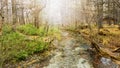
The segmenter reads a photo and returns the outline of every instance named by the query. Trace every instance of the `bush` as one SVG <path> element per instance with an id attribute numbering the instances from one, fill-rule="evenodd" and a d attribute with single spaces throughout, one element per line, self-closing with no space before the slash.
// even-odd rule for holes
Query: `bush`
<path id="1" fill-rule="evenodd" d="M 55 27 L 51 27 L 48 32 L 49 35 L 53 35 L 55 33 L 60 33 L 59 29 Z"/>
<path id="2" fill-rule="evenodd" d="M 39 31 L 37 31 L 39 36 L 41 36 L 41 37 L 46 35 L 45 27 L 43 26 L 42 26 L 37 30 Z"/>
<path id="3" fill-rule="evenodd" d="M 18 26 L 16 33 L 15 31 L 12 31 L 12 27 L 9 25 L 5 25 L 3 28 L 3 34 L 4 35 L 0 36 L 0 49 L 1 47 L 0 52 L 0 59 L 3 59 L 5 59 L 1 61 L 1 60 L 0 61 L 1 62 L 0 64 L 6 62 L 4 61 L 10 60 L 12 60 L 8 62 L 11 62 L 13 60 L 17 61 L 21 60 L 25 60 L 27 57 L 36 53 L 44 52 L 47 48 L 48 50 L 49 44 L 50 41 L 47 41 L 47 42 L 43 39 L 47 37 L 52 38 L 56 36 L 57 36 L 61 35 L 59 34 L 59 30 L 57 28 L 53 27 L 49 28 L 48 32 L 46 32 L 45 28 L 44 30 L 45 26 L 42 26 L 38 29 L 31 24 L 26 24 L 28 25 L 24 25 Z M 33 37 L 36 37 L 37 36 L 37 38 L 33 39 Z M 36 35 L 36 36 L 32 36 L 35 35 Z M 26 39 L 27 37 L 27 41 Z M 30 37 L 30 41 L 29 39 Z M 32 41 L 31 39 L 32 37 Z"/>
<path id="4" fill-rule="evenodd" d="M 0 46 L 2 50 L 0 50 L 1 51 L 4 53 L 0 54 L 0 55 L 1 58 L 0 59 L 2 59 L 9 60 L 13 58 L 14 59 L 19 60 L 23 60 L 27 58 L 25 57 L 29 57 L 28 56 L 37 52 L 43 52 L 46 48 L 47 42 L 42 41 L 42 38 L 41 40 L 39 36 L 39 38 L 40 40 L 37 39 L 28 41 L 28 39 L 26 42 L 25 36 L 20 34 L 19 32 L 13 32 L 11 27 L 8 27 L 6 26 L 2 29 L 4 30 L 4 34 L 1 36 L 0 41 L 2 44 L 1 46 Z M 24 32 L 24 33 L 32 35 L 37 34 L 36 31 L 37 33 L 37 29 L 30 25 L 23 25 L 25 26 L 20 26 L 20 30 L 23 30 Z M 1 56 L 3 56 L 3 55 L 7 57 L 2 57 Z"/>
<path id="5" fill-rule="evenodd" d="M 37 31 L 38 31 L 36 27 L 31 24 L 27 24 L 25 25 L 19 26 L 17 29 L 21 32 L 27 35 L 37 35 L 38 34 Z"/>
<path id="6" fill-rule="evenodd" d="M 3 35 L 6 34 L 13 32 L 12 29 L 13 28 L 9 25 L 4 25 L 3 30 L 2 28 L 3 34 Z"/>
<path id="7" fill-rule="evenodd" d="M 27 56 L 28 58 L 28 54 L 27 51 L 23 50 L 19 52 L 15 55 L 16 60 L 19 60 L 17 61 L 21 60 L 25 60 L 26 58 Z"/>
<path id="8" fill-rule="evenodd" d="M 30 42 L 26 44 L 27 48 L 26 50 L 28 53 L 29 54 L 37 53 L 40 52 L 44 51 L 47 47 L 46 48 L 47 44 L 48 43 L 41 41 L 33 41 L 31 42 Z"/>

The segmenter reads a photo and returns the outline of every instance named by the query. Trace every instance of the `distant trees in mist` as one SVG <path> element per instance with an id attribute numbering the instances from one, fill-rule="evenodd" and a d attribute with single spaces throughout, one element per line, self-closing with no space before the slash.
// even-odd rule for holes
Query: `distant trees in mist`
<path id="1" fill-rule="evenodd" d="M 34 24 L 38 29 L 39 25 L 39 21 L 40 17 L 39 19 L 40 13 L 45 7 L 45 4 L 44 6 L 39 3 L 38 0 L 0 0 L 0 32 L 2 30 L 2 26 L 3 24 L 7 24 L 7 23 L 12 25 L 14 30 L 17 26 L 17 25 L 21 25 L 22 23 L 22 25 L 28 23 L 33 23 L 34 21 Z"/>

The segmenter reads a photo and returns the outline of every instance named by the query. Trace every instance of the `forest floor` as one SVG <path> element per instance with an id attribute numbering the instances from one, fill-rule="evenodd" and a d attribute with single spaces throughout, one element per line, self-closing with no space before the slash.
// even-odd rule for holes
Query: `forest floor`
<path id="1" fill-rule="evenodd" d="M 119 65 L 115 64 L 111 59 L 107 57 L 107 58 L 103 56 L 101 57 L 100 55 L 100 58 L 98 53 L 91 50 L 91 47 L 89 43 L 88 45 L 88 42 L 84 39 L 83 38 L 81 35 L 81 34 L 69 31 L 64 30 L 66 31 L 61 31 L 61 36 L 62 34 L 61 38 L 62 36 L 61 40 L 58 41 L 57 39 L 53 41 L 53 47 L 51 48 L 54 48 L 47 51 L 45 51 L 42 55 L 41 53 L 39 54 L 33 55 L 26 60 L 27 61 L 20 62 L 15 65 L 15 68 L 119 68 Z M 86 30 L 82 30 L 82 34 L 83 33 L 85 34 L 90 34 L 86 32 Z M 103 37 L 102 37 L 104 42 L 104 38 L 105 38 L 105 42 L 106 44 L 106 40 L 105 36 Z M 102 36 L 103 34 L 104 33 L 107 34 L 104 32 L 103 33 L 102 32 Z M 7 67 L 10 68 L 14 68 L 12 67 Z M 100 38 L 94 37 L 98 39 Z M 104 31 L 107 31 L 105 30 L 101 30 Z M 108 34 L 110 34 L 109 32 Z"/>
<path id="2" fill-rule="evenodd" d="M 89 30 L 91 29 L 86 26 L 78 26 L 78 27 L 74 29 L 72 28 L 66 30 L 69 31 L 75 34 L 81 35 L 82 39 L 83 37 L 84 39 L 88 45 L 92 46 L 91 47 L 90 51 L 89 51 L 91 55 L 93 61 L 92 62 L 94 67 L 97 68 L 120 68 L 120 54 L 119 56 L 120 50 L 119 52 L 120 48 L 119 49 L 120 42 L 119 44 L 120 38 L 120 30 L 119 30 L 117 25 L 104 25 L 104 28 L 103 28 L 98 31 L 98 29 L 94 26 L 93 25 L 91 30 Z"/>
<path id="3" fill-rule="evenodd" d="M 62 39 L 59 43 L 56 39 L 56 43 L 58 43 L 54 45 L 56 45 L 56 49 L 53 52 L 54 56 L 50 59 L 48 65 L 42 68 L 119 68 L 119 65 L 115 64 L 110 58 L 103 57 L 105 56 L 99 58 L 98 56 L 98 52 L 97 54 L 96 52 L 91 50 L 91 46 L 88 44 L 87 43 L 80 34 L 74 33 L 67 31 L 68 32 L 64 31 L 62 33 Z"/>
<path id="4" fill-rule="evenodd" d="M 93 68 L 93 66 L 91 60 L 92 60 L 88 51 L 88 49 L 91 47 L 85 44 L 86 43 L 82 44 L 81 44 L 80 40 L 79 40 L 73 36 L 74 35 L 68 32 L 64 31 L 62 33 L 61 31 L 62 37 L 62 39 L 60 41 L 56 40 L 53 42 L 55 49 L 51 50 L 51 52 L 46 51 L 45 53 L 47 53 L 47 57 L 45 54 L 44 53 L 42 58 L 45 58 L 41 60 L 40 59 L 42 55 L 38 54 L 39 55 L 32 55 L 32 58 L 30 58 L 25 61 L 21 62 L 17 64 L 16 64 L 15 68 Z M 8 67 L 11 68 L 13 67 Z M 44 57 L 45 55 L 46 57 Z"/>

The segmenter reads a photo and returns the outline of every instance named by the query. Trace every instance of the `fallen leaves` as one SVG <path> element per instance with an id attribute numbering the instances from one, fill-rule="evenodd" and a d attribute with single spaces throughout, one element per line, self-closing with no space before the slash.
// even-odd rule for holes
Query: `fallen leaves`
<path id="1" fill-rule="evenodd" d="M 75 30 L 76 31 L 72 30 L 72 31 L 77 32 L 82 35 L 83 38 L 84 36 L 84 39 L 87 39 L 85 40 L 90 42 L 90 43 L 94 43 L 94 45 L 92 44 L 92 45 L 98 53 L 99 54 L 104 57 L 108 57 L 115 61 L 117 64 L 120 64 L 120 57 L 119 52 L 120 54 L 120 48 L 119 50 L 120 46 L 120 31 L 117 26 L 113 26 L 115 27 L 106 27 L 102 29 L 101 28 L 99 32 L 98 33 L 97 28 L 93 27 L 95 28 L 92 28 L 92 33 L 88 28 L 84 29 L 79 29 L 78 27 L 77 31 Z"/>

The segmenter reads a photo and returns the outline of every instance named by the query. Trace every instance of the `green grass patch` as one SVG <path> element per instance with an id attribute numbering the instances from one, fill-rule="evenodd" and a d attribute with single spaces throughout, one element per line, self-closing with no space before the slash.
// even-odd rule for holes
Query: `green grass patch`
<path id="1" fill-rule="evenodd" d="M 36 27 L 31 24 L 25 24 L 27 25 L 22 25 L 17 28 L 18 30 L 19 31 L 27 35 L 37 35 L 38 34 L 37 31 L 38 31 Z"/>
<path id="2" fill-rule="evenodd" d="M 43 40 L 44 38 L 49 37 L 47 38 L 51 38 L 55 37 L 55 34 L 60 37 L 59 30 L 55 27 L 50 28 L 52 27 L 50 27 L 46 32 L 45 27 L 47 26 L 42 26 L 38 29 L 31 24 L 27 24 L 27 25 L 18 26 L 17 29 L 16 33 L 15 31 L 12 31 L 12 29 L 11 25 L 4 25 L 3 28 L 3 34 L 4 35 L 0 36 L 0 43 L 1 41 L 0 46 L 0 64 L 4 63 L 6 61 L 12 62 L 14 59 L 14 61 L 18 61 L 25 60 L 27 57 L 36 53 L 40 53 L 45 51 L 45 50 L 49 48 L 50 42 L 47 41 L 47 42 Z M 38 38 L 31 39 L 34 37 L 34 36 Z M 27 37 L 27 41 L 26 39 Z M 1 60 L 2 59 L 4 60 Z"/>
<path id="3" fill-rule="evenodd" d="M 48 30 L 44 29 L 48 27 L 44 26 L 40 26 L 40 28 L 38 29 L 31 24 L 25 24 L 27 25 L 22 25 L 17 27 L 17 31 L 13 31 L 11 25 L 4 25 L 3 28 L 3 33 L 1 37 L 0 35 L 0 43 L 1 41 L 0 46 L 0 65 L 2 64 L 6 61 L 12 62 L 13 61 L 19 61 L 24 60 L 31 55 L 32 55 L 36 53 L 40 53 L 45 51 L 45 50 L 49 48 L 50 42 L 49 40 L 52 38 L 56 37 L 59 38 L 61 37 L 60 32 L 60 31 L 58 28 L 54 27 L 49 27 L 49 29 Z"/>

